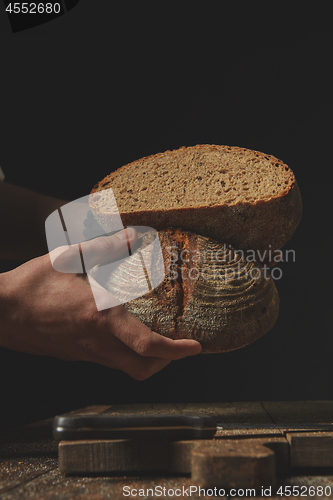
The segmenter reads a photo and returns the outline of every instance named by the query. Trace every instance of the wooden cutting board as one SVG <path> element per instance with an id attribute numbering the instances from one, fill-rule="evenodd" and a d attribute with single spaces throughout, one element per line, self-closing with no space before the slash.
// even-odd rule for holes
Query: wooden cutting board
<path id="1" fill-rule="evenodd" d="M 298 401 L 296 402 L 251 402 L 229 403 L 118 405 L 87 408 L 84 413 L 105 413 L 117 415 L 145 414 L 195 414 L 212 416 L 221 427 L 212 440 L 173 441 L 97 440 L 63 441 L 59 442 L 59 466 L 62 473 L 69 474 L 134 474 L 145 476 L 155 472 L 180 475 L 191 475 L 191 480 L 202 487 L 241 488 L 251 488 L 274 487 L 277 483 L 277 479 L 301 468 L 311 468 L 333 467 L 333 401 Z"/>

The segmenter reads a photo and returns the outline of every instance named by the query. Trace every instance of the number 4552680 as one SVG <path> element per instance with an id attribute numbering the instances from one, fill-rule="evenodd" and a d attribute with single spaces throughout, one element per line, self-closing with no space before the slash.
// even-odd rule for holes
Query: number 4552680
<path id="1" fill-rule="evenodd" d="M 60 3 L 39 3 L 19 2 L 9 3 L 10 4 L 6 7 L 6 11 L 10 13 L 19 14 L 19 13 L 24 14 L 45 13 L 49 14 L 53 13 L 57 14 L 61 12 L 61 7 Z"/>

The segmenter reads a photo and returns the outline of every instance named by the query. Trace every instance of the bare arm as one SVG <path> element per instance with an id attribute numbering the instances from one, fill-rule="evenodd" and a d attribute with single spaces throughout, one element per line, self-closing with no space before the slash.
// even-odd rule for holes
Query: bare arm
<path id="1" fill-rule="evenodd" d="M 23 188 L 0 182 L 0 215 L 1 244 L 0 258 L 26 260 L 27 262 L 9 272 L 0 274 L 0 346 L 10 349 L 29 353 L 50 356 L 66 360 L 81 360 L 95 362 L 122 371 L 139 380 L 143 380 L 157 372 L 173 360 L 201 353 L 201 345 L 193 340 L 171 340 L 152 331 L 129 313 L 121 305 L 102 311 L 97 310 L 88 280 L 82 275 L 60 273 L 53 269 L 46 245 L 45 221 L 49 214 L 67 202 L 66 201 L 38 194 Z M 104 254 L 115 259 L 127 251 L 127 239 L 119 239 L 119 234 L 108 237 L 103 237 L 87 243 L 92 258 L 103 259 Z M 133 243 L 138 238 L 134 230 Z"/>
<path id="2" fill-rule="evenodd" d="M 0 275 L 0 346 L 14 350 L 35 354 L 50 356 L 66 360 L 79 360 L 95 362 L 122 371 L 139 380 L 143 380 L 162 369 L 173 360 L 201 353 L 201 345 L 193 340 L 171 340 L 152 331 L 133 316 L 121 304 L 99 312 L 96 307 L 88 280 L 83 275 L 69 274 L 55 271 L 52 266 L 49 254 L 31 260 L 11 271 Z M 106 253 L 116 259 L 127 250 L 127 239 L 119 239 L 119 234 L 100 238 L 88 243 L 89 247 L 87 259 L 98 262 Z M 130 240 L 136 241 L 137 235 L 134 231 Z"/>

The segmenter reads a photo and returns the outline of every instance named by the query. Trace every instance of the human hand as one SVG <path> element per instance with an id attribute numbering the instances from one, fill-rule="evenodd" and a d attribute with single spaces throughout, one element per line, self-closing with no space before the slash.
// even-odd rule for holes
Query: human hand
<path id="1" fill-rule="evenodd" d="M 50 255 L 46 254 L 30 261 L 9 272 L 0 275 L 1 300 L 0 305 L 4 328 L 0 340 L 2 347 L 33 354 L 46 355 L 65 360 L 80 360 L 94 362 L 122 371 L 138 380 L 144 380 L 160 370 L 172 361 L 201 352 L 201 345 L 195 340 L 173 340 L 162 336 L 152 331 L 133 316 L 121 305 L 100 311 L 97 310 L 90 285 L 85 275 L 69 274 L 58 272 L 52 268 Z M 118 258 L 127 251 L 127 240 L 119 238 L 124 231 L 115 235 L 98 238 L 84 243 L 85 247 L 85 258 L 91 256 L 90 264 Z M 132 238 L 128 238 L 131 243 L 135 243 L 137 235 L 134 229 Z M 63 259 L 70 258 L 70 252 L 63 252 Z"/>

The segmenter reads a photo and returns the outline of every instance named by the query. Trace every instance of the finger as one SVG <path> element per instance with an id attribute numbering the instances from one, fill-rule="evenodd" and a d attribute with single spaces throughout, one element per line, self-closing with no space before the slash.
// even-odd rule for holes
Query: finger
<path id="1" fill-rule="evenodd" d="M 57 247 L 48 254 L 50 258 L 52 266 L 56 271 L 64 273 L 77 273 L 79 274 L 83 272 L 82 267 L 82 263 L 79 250 L 79 246 L 77 244 L 73 245 Z"/>
<path id="2" fill-rule="evenodd" d="M 120 232 L 110 236 L 102 236 L 92 240 L 81 243 L 81 249 L 86 270 L 88 270 L 98 264 L 102 265 L 115 260 L 119 257 L 125 254 L 128 254 L 129 245 L 135 243 L 137 239 L 137 232 L 132 228 L 121 230 Z"/>
<path id="3" fill-rule="evenodd" d="M 112 261 L 125 254 L 128 256 L 128 249 L 130 244 L 134 244 L 137 239 L 137 233 L 132 227 L 110 236 L 105 236 L 81 243 L 67 246 L 62 246 L 52 250 L 49 254 L 53 268 L 59 272 L 68 273 L 80 273 L 84 272 L 82 267 L 81 252 L 84 259 L 85 270 L 87 271 L 97 264 L 104 264 Z"/>
<path id="4" fill-rule="evenodd" d="M 142 381 L 147 379 L 164 368 L 173 361 L 168 359 L 149 357 L 143 357 L 128 348 L 129 352 L 122 355 L 118 352 L 116 361 L 104 357 L 100 359 L 99 364 L 113 368 L 122 371 L 138 381 Z"/>
<path id="5" fill-rule="evenodd" d="M 117 318 L 113 318 L 113 329 L 112 333 L 127 346 L 141 356 L 162 358 L 172 360 L 180 359 L 189 356 L 195 355 L 200 353 L 202 348 L 199 342 L 191 339 L 184 339 L 174 340 L 163 336 L 151 330 L 128 312 L 122 305 L 112 309 L 111 314 Z"/>
<path id="6" fill-rule="evenodd" d="M 120 341 L 118 338 L 113 337 L 103 338 L 103 345 L 95 346 L 91 349 L 88 349 L 82 359 L 86 361 L 95 362 L 102 365 L 125 372 L 134 379 L 142 381 L 148 378 L 162 369 L 169 364 L 173 360 L 153 357 L 142 357 Z"/>
<path id="7" fill-rule="evenodd" d="M 136 380 L 142 381 L 147 379 L 167 366 L 173 360 L 168 360 L 160 358 L 144 358 L 140 357 L 137 361 L 129 364 L 127 358 L 120 369 Z"/>

